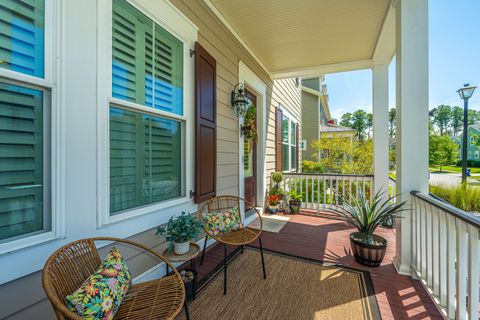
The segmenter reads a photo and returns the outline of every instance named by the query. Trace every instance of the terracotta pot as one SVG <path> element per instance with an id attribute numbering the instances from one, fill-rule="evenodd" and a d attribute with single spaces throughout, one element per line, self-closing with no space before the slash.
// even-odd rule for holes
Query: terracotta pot
<path id="1" fill-rule="evenodd" d="M 359 232 L 355 232 L 350 234 L 351 249 L 354 255 L 356 261 L 361 264 L 370 267 L 378 267 L 381 263 L 385 255 L 387 246 L 387 240 L 377 235 L 372 235 L 372 241 L 369 242 L 365 241 L 365 238 L 363 234 Z"/>

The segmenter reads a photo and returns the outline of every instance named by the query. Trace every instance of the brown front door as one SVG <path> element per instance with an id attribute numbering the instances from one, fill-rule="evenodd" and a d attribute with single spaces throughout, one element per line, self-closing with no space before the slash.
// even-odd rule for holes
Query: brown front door
<path id="1" fill-rule="evenodd" d="M 256 207 L 256 179 L 257 165 L 256 161 L 257 157 L 257 143 L 252 139 L 246 139 L 245 137 L 244 144 L 244 185 L 245 199 L 250 202 Z M 254 94 L 247 90 L 246 91 L 247 97 L 250 101 L 253 106 L 257 107 L 257 98 Z"/>

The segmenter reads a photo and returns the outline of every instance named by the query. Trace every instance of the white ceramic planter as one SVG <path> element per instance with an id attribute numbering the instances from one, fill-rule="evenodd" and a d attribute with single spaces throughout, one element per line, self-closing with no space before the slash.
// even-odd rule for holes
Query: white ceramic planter
<path id="1" fill-rule="evenodd" d="M 174 242 L 174 253 L 178 255 L 182 255 L 188 253 L 190 248 L 190 242 L 188 241 L 184 241 L 186 242 Z"/>

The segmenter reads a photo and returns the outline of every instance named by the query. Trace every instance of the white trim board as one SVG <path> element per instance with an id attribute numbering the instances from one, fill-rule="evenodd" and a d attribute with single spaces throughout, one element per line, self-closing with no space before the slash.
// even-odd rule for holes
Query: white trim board
<path id="1" fill-rule="evenodd" d="M 239 60 L 239 82 L 244 84 L 248 87 L 252 89 L 257 96 L 257 130 L 258 134 L 257 151 L 257 170 L 256 179 L 257 186 L 256 198 L 257 204 L 264 204 L 264 196 L 266 185 L 265 177 L 266 175 L 266 164 L 265 166 L 266 156 L 267 116 L 267 106 L 266 96 L 267 86 L 246 64 Z M 240 127 L 244 118 L 240 118 L 238 131 L 240 136 L 239 137 L 239 193 L 240 197 L 244 197 L 244 174 L 243 165 L 244 153 L 243 136 L 240 135 Z"/>

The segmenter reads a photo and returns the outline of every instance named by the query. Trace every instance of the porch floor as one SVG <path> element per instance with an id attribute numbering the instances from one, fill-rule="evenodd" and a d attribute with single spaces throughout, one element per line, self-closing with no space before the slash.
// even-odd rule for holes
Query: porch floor
<path id="1" fill-rule="evenodd" d="M 378 233 L 389 241 L 388 249 L 384 260 L 381 266 L 377 268 L 364 267 L 356 263 L 350 251 L 349 234 L 353 229 L 345 223 L 337 221 L 332 221 L 310 215 L 301 214 L 299 215 L 292 215 L 290 220 L 284 228 L 278 233 L 262 232 L 262 240 L 265 248 L 293 255 L 339 264 L 369 271 L 372 279 L 382 319 L 443 319 L 427 292 L 423 288 L 420 282 L 406 276 L 398 275 L 392 263 L 395 252 L 395 230 L 379 229 Z M 200 280 L 223 260 L 223 248 L 219 245 L 215 245 L 207 250 L 204 262 L 201 267 L 197 261 L 197 269 Z M 228 248 L 231 252 L 234 247 Z M 258 245 L 257 241 L 254 245 Z"/>

